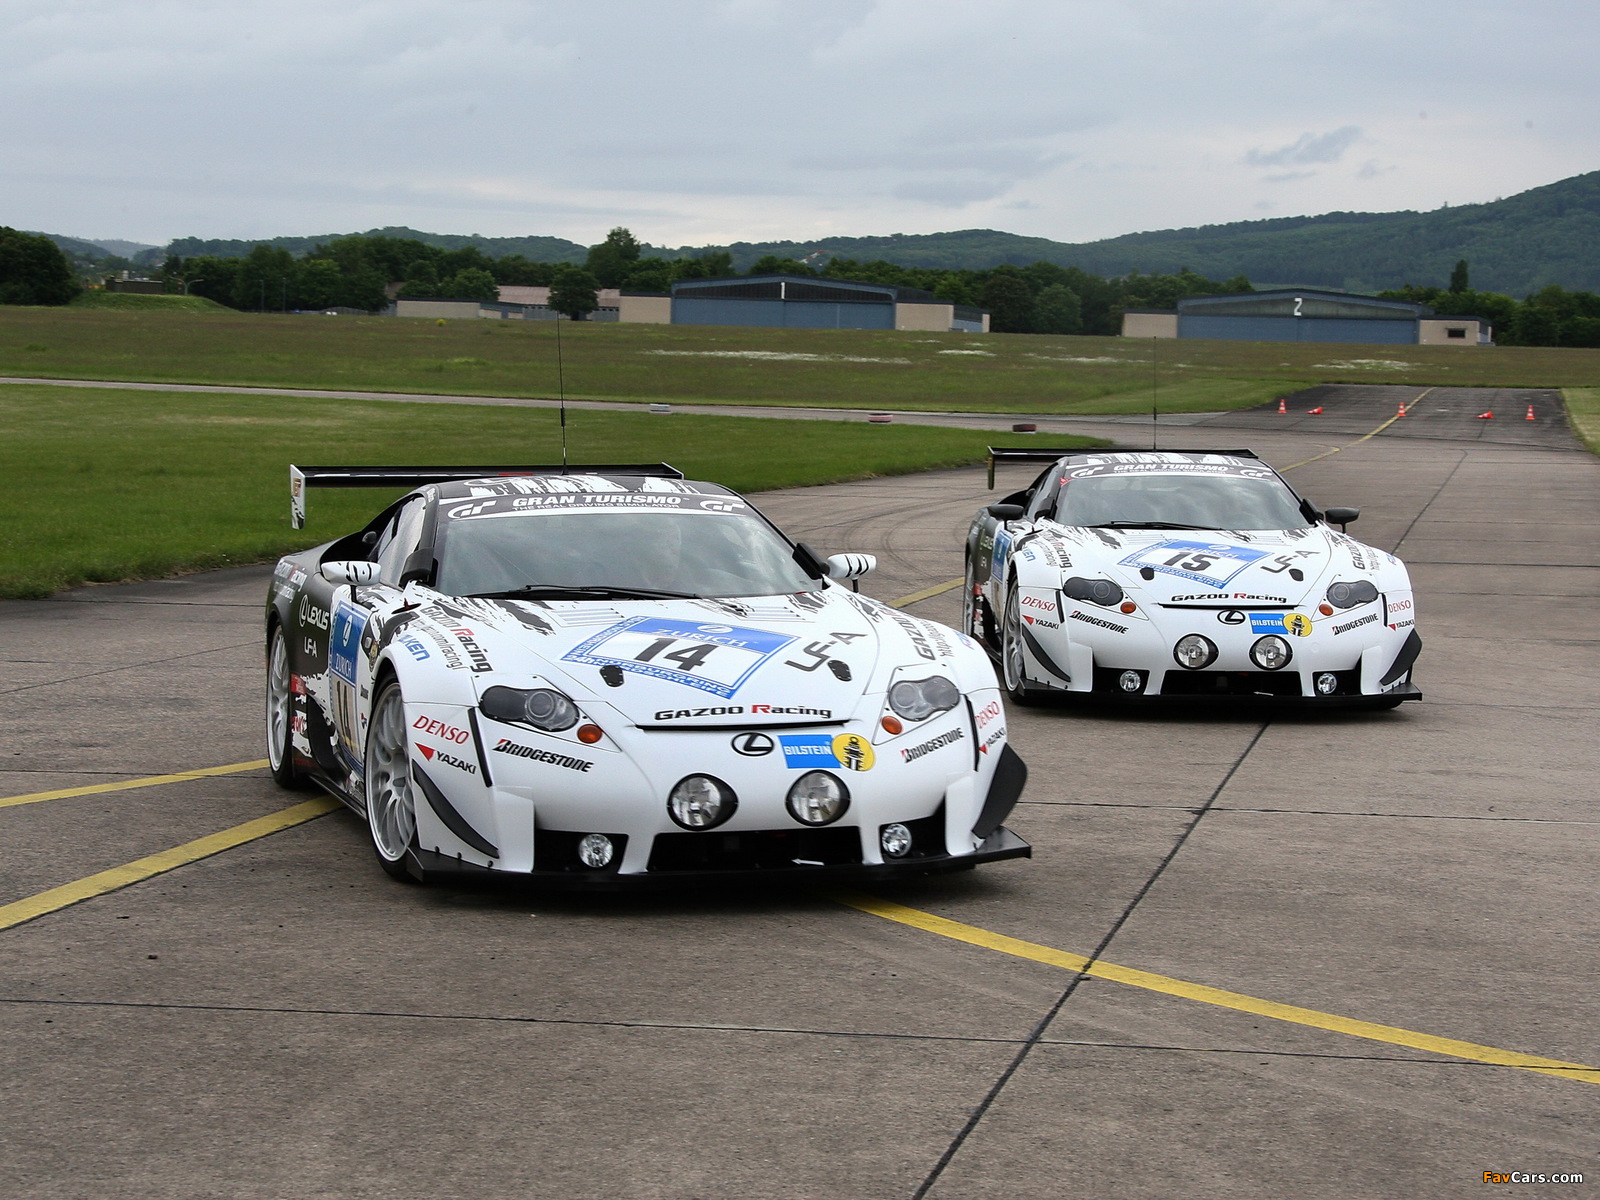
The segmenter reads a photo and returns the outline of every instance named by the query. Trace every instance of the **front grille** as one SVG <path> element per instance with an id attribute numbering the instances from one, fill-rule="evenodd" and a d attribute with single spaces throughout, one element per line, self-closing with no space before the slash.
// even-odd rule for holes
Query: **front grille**
<path id="1" fill-rule="evenodd" d="M 862 862 L 860 834 L 856 827 L 831 827 L 823 829 L 797 829 L 792 831 L 702 832 L 676 832 L 656 834 L 647 868 L 652 873 L 715 870 L 782 870 L 819 864 L 827 866 L 857 865 Z"/>
<path id="2" fill-rule="evenodd" d="M 1300 676 L 1294 672 L 1202 671 L 1167 670 L 1161 686 L 1161 696 L 1250 696 L 1263 694 L 1278 697 L 1297 697 L 1302 695 Z"/>

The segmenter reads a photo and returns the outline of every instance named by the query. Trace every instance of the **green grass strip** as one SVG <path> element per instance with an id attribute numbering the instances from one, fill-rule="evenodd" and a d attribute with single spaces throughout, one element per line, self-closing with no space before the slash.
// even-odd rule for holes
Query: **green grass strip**
<path id="1" fill-rule="evenodd" d="M 6 520 L 0 523 L 0 597 L 38 597 L 85 582 L 111 582 L 263 561 L 327 540 L 364 522 L 400 491 L 332 490 L 312 494 L 308 529 L 294 532 L 288 525 L 287 467 L 291 463 L 560 463 L 558 412 L 547 408 L 447 405 L 0 385 L 0 488 Z M 896 424 L 568 410 L 571 462 L 668 461 L 692 477 L 713 480 L 744 492 L 891 475 L 980 462 L 992 435 L 983 431 Z M 1105 444 L 1092 438 L 1052 438 L 1073 445 Z"/>

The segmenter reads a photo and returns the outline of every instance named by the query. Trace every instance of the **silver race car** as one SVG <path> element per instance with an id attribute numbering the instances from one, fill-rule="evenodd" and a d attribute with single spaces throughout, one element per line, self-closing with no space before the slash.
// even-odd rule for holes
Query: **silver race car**
<path id="1" fill-rule="evenodd" d="M 1006 691 L 1021 704 L 1050 692 L 1122 699 L 1240 696 L 1310 704 L 1387 707 L 1422 697 L 1411 676 L 1421 646 L 1413 591 L 1405 566 L 1396 557 L 1352 539 L 1342 531 L 1360 512 L 1353 508 L 1318 510 L 1250 451 L 1092 452 L 992 448 L 990 483 L 995 462 L 1050 462 L 1030 486 L 978 512 L 967 535 L 964 628 L 998 658 Z"/>
<path id="2" fill-rule="evenodd" d="M 359 531 L 278 562 L 266 604 L 268 750 L 273 774 L 286 787 L 309 779 L 364 815 L 379 862 L 392 876 L 424 881 L 446 871 L 502 872 L 579 886 L 740 874 L 757 878 L 864 877 L 924 873 L 1031 854 L 1028 845 L 1002 826 L 1025 784 L 1026 768 L 1009 746 L 996 676 L 982 648 L 962 635 L 860 595 L 848 583 L 876 565 L 870 555 L 821 556 L 786 537 L 742 497 L 661 464 L 578 468 L 290 468 L 294 523 L 302 526 L 307 486 L 414 487 Z"/>

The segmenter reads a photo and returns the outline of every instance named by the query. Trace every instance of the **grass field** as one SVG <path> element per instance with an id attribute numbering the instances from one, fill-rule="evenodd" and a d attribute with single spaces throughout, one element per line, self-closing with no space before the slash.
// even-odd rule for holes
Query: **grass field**
<path id="1" fill-rule="evenodd" d="M 154 295 L 111 292 L 100 290 L 84 290 L 71 303 L 71 308 L 78 309 L 113 310 L 154 313 L 225 313 L 232 310 L 204 297 L 189 295 Z"/>
<path id="2" fill-rule="evenodd" d="M 1593 453 L 1600 454 L 1600 388 L 1566 388 L 1563 392 L 1571 424 L 1574 430 Z"/>
<path id="3" fill-rule="evenodd" d="M 39 597 L 77 583 L 155 577 L 199 569 L 268 560 L 357 527 L 399 492 L 332 490 L 311 493 L 307 530 L 293 531 L 288 524 L 287 464 L 459 462 L 540 464 L 561 462 L 557 412 L 546 409 L 475 407 L 0 385 L 0 512 L 0 597 Z M 931 427 L 578 410 L 568 414 L 571 462 L 668 461 L 694 477 L 711 479 L 744 491 L 854 479 L 978 462 L 989 439 L 981 432 Z"/>
<path id="4" fill-rule="evenodd" d="M 1130 340 L 1105 338 L 562 323 L 566 394 L 578 398 L 1032 413 L 1114 413 L 1144 411 L 1150 407 L 1153 352 L 1163 411 L 1203 411 L 1249 406 L 1297 388 L 1325 382 L 1600 388 L 1600 350 Z M 557 389 L 554 323 L 268 315 L 0 307 L 0 375 L 521 396 L 555 396 Z"/>

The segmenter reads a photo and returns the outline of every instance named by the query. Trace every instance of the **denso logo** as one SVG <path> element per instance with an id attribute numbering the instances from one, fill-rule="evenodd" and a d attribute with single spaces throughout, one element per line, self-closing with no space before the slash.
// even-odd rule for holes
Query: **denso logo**
<path id="1" fill-rule="evenodd" d="M 1001 704 L 997 701 L 992 701 L 976 714 L 976 724 L 978 729 L 982 730 L 991 722 L 1002 715 L 1003 710 Z"/>
<path id="2" fill-rule="evenodd" d="M 413 728 L 434 736 L 459 744 L 464 744 L 469 740 L 470 734 L 468 730 L 450 725 L 445 722 L 419 715 L 413 723 Z"/>
<path id="3" fill-rule="evenodd" d="M 1041 609 L 1052 614 L 1056 613 L 1056 606 L 1054 601 L 1049 599 L 1042 599 L 1029 595 L 1024 595 L 1020 600 L 1021 607 L 1029 607 Z"/>
<path id="4" fill-rule="evenodd" d="M 1413 606 L 1413 602 L 1408 599 L 1401 599 L 1399 600 L 1389 600 L 1387 606 L 1387 611 L 1390 616 L 1410 610 Z"/>

